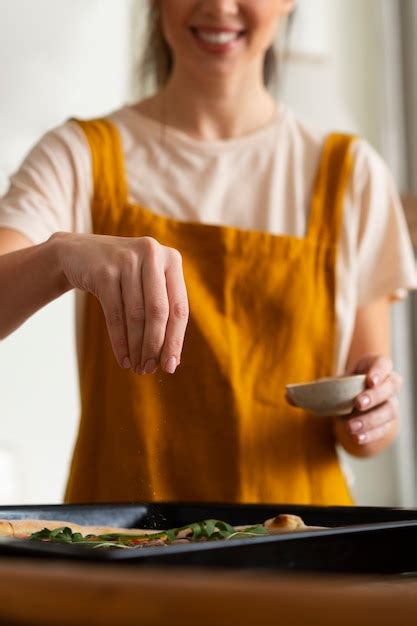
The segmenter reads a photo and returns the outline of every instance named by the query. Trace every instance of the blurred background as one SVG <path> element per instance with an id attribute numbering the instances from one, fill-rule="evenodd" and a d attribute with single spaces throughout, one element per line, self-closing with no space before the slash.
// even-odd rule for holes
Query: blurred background
<path id="1" fill-rule="evenodd" d="M 283 53 L 281 41 L 276 41 L 279 54 L 285 58 L 276 95 L 311 123 L 327 130 L 354 131 L 368 140 L 386 159 L 402 192 L 415 245 L 417 230 L 413 223 L 417 208 L 412 196 L 417 194 L 417 0 L 299 0 L 287 53 Z M 71 117 L 96 117 L 142 96 L 149 87 L 141 84 L 138 72 L 138 60 L 145 33 L 147 0 L 0 0 L 0 195 L 6 190 L 8 178 L 28 151 L 44 132 Z M 67 471 L 77 427 L 79 407 L 73 318 L 74 298 L 70 293 L 42 310 L 0 344 L 0 504 L 61 502 Z M 415 475 L 416 413 L 415 404 L 417 345 L 415 341 L 416 305 L 413 297 L 393 307 L 393 352 L 396 366 L 406 380 L 401 396 L 402 416 L 401 433 L 396 445 L 377 459 L 362 461 L 347 459 L 354 492 L 359 505 L 415 506 L 417 498 Z"/>

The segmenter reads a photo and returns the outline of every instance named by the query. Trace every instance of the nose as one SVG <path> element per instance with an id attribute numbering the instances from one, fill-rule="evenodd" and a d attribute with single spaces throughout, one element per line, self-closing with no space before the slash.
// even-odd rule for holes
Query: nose
<path id="1" fill-rule="evenodd" d="M 231 15 L 233 16 L 239 14 L 239 8 L 237 0 L 202 0 L 201 8 L 206 15 L 217 17 L 218 16 Z"/>

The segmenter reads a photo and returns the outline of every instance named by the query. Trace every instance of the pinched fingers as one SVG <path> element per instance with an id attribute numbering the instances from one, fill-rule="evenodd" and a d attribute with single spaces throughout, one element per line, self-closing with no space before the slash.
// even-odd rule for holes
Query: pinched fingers
<path id="1" fill-rule="evenodd" d="M 98 296 L 105 316 L 108 331 L 114 354 L 120 366 L 126 369 L 131 367 L 131 362 L 129 358 L 129 351 L 124 308 L 119 273 L 115 267 L 114 269 L 107 269 L 105 273 L 102 277 L 102 283 L 98 288 Z"/>
<path id="2" fill-rule="evenodd" d="M 181 255 L 176 249 L 161 247 L 158 255 L 150 253 L 144 259 L 142 274 L 142 280 L 145 303 L 145 325 L 142 350 L 142 365 L 145 373 L 152 373 L 158 365 L 166 372 L 173 374 L 180 362 L 186 327 L 188 320 L 188 301 L 186 287 L 183 274 Z"/>
<path id="3" fill-rule="evenodd" d="M 384 403 L 398 394 L 402 385 L 402 378 L 397 372 L 392 372 L 388 375 L 379 384 L 367 389 L 356 398 L 355 405 L 359 411 L 367 411 Z"/>
<path id="4" fill-rule="evenodd" d="M 392 361 L 385 357 L 378 357 L 371 366 L 368 373 L 368 379 L 373 377 L 373 385 L 358 396 L 355 402 L 356 411 L 354 416 L 347 421 L 346 426 L 354 441 L 361 445 L 373 443 L 386 437 L 389 431 L 397 428 L 398 416 L 398 402 L 397 395 L 401 388 L 403 378 L 397 373 L 392 371 Z"/>
<path id="5" fill-rule="evenodd" d="M 346 426 L 351 436 L 358 444 L 362 445 L 372 443 L 385 437 L 390 429 L 397 428 L 398 416 L 398 398 L 392 397 L 376 408 L 365 413 L 358 413 L 346 422 Z"/>
<path id="6" fill-rule="evenodd" d="M 121 278 L 121 284 L 127 335 L 129 359 L 131 369 L 137 373 L 142 373 L 142 368 L 141 361 L 143 337 L 145 321 L 145 306 L 142 286 L 141 265 L 139 258 L 133 251 L 128 251 L 123 268 Z"/>
<path id="7" fill-rule="evenodd" d="M 94 267 L 89 261 L 92 278 L 92 286 L 89 290 L 99 298 L 105 315 L 109 334 L 115 356 L 121 367 L 130 368 L 138 374 L 155 372 L 159 364 L 167 373 L 173 373 L 180 362 L 183 343 L 188 317 L 188 299 L 182 269 L 181 256 L 177 251 L 161 245 L 155 240 L 149 237 L 135 239 L 117 238 L 96 241 L 101 262 Z"/>
<path id="8" fill-rule="evenodd" d="M 355 373 L 360 374 L 362 373 L 367 375 L 367 385 L 371 388 L 380 384 L 390 375 L 393 370 L 393 365 L 392 361 L 388 356 L 382 355 L 367 355 L 360 360 L 355 370 Z"/>
<path id="9" fill-rule="evenodd" d="M 160 356 L 165 339 L 166 331 L 169 315 L 169 303 L 165 275 L 164 261 L 157 243 L 151 243 L 143 262 L 142 273 L 142 281 L 145 306 L 145 323 L 143 335 L 141 362 L 142 369 L 144 373 L 154 373 L 158 366 L 160 360 Z"/>
<path id="10" fill-rule="evenodd" d="M 182 267 L 182 261 L 180 253 L 174 249 L 167 249 L 166 254 L 166 265 L 165 269 L 166 285 L 169 303 L 169 314 L 164 344 L 160 359 L 161 367 L 168 373 L 173 374 L 180 362 L 186 328 L 188 322 L 189 310 L 187 294 Z"/>

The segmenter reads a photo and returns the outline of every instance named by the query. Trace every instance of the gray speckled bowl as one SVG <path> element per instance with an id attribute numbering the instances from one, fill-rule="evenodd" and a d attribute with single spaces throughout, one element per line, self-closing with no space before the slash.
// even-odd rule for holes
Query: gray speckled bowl
<path id="1" fill-rule="evenodd" d="M 306 383 L 286 385 L 287 393 L 292 402 L 297 406 L 312 412 L 316 415 L 321 416 L 327 416 L 346 415 L 352 412 L 355 399 L 366 387 L 366 375 L 355 375 L 351 376 L 326 378 Z"/>

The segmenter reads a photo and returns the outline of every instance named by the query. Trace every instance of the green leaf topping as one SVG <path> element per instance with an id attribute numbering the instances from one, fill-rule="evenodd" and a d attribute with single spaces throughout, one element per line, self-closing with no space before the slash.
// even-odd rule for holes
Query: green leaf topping
<path id="1" fill-rule="evenodd" d="M 168 544 L 172 543 L 179 538 L 184 537 L 192 542 L 239 539 L 269 534 L 267 530 L 263 525 L 257 525 L 241 530 L 237 530 L 227 522 L 213 519 L 209 519 L 158 533 L 136 535 L 112 533 L 100 535 L 88 535 L 84 536 L 78 532 L 73 533 L 69 527 L 62 527 L 51 530 L 45 528 L 38 532 L 32 534 L 29 539 L 33 540 L 60 543 L 73 543 L 94 548 L 132 548 L 146 545 L 147 541 L 162 539 Z"/>

